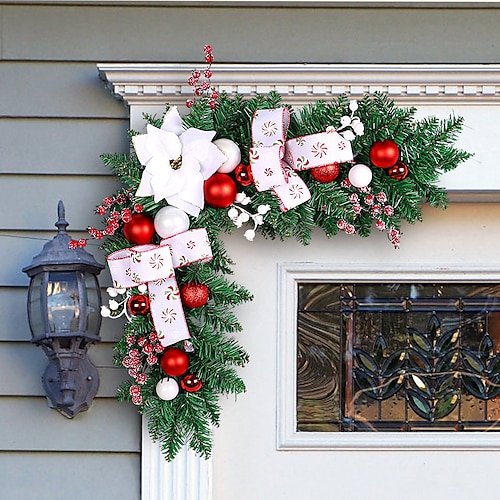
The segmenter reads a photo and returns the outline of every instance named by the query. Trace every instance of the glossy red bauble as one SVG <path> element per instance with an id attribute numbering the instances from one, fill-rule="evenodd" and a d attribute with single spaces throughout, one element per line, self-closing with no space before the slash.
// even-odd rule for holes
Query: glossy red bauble
<path id="1" fill-rule="evenodd" d="M 237 192 L 237 187 L 235 182 L 228 174 L 222 173 L 216 173 L 204 182 L 204 194 L 206 203 L 211 206 L 217 208 L 226 208 L 234 202 Z"/>
<path id="2" fill-rule="evenodd" d="M 310 169 L 311 174 L 313 178 L 317 181 L 321 183 L 328 183 L 334 181 L 338 176 L 340 171 L 340 167 L 338 163 L 333 163 L 328 165 L 317 167 Z"/>
<path id="3" fill-rule="evenodd" d="M 162 369 L 167 375 L 172 376 L 179 376 L 184 374 L 187 370 L 189 366 L 189 357 L 186 352 L 180 349 L 176 348 L 168 348 L 164 353 L 160 361 L 160 365 Z"/>
<path id="4" fill-rule="evenodd" d="M 393 179 L 398 180 L 402 180 L 406 178 L 408 174 L 408 168 L 405 163 L 401 162 L 403 161 L 398 161 L 394 166 L 386 170 L 387 174 Z"/>
<path id="5" fill-rule="evenodd" d="M 151 242 L 155 234 L 154 221 L 149 215 L 142 213 L 137 213 L 132 215 L 132 219 L 124 225 L 124 236 L 130 243 L 138 245 L 147 244 Z"/>
<path id="6" fill-rule="evenodd" d="M 131 296 L 127 303 L 127 306 L 130 313 L 135 316 L 138 315 L 146 315 L 149 311 L 150 304 L 149 297 L 141 294 L 138 294 Z"/>
<path id="7" fill-rule="evenodd" d="M 236 180 L 241 186 L 245 187 L 251 185 L 253 182 L 253 176 L 251 170 L 251 166 L 243 164 L 239 164 L 234 171 Z"/>
<path id="8" fill-rule="evenodd" d="M 180 381 L 180 385 L 182 389 L 188 392 L 195 392 L 199 391 L 202 387 L 202 382 L 196 375 L 192 374 L 185 374 Z"/>
<path id="9" fill-rule="evenodd" d="M 203 284 L 191 283 L 185 283 L 181 288 L 181 297 L 183 305 L 190 308 L 197 308 L 205 305 L 208 300 L 209 296 L 209 290 L 207 286 Z"/>
<path id="10" fill-rule="evenodd" d="M 377 141 L 371 146 L 369 155 L 371 163 L 375 166 L 383 169 L 391 167 L 395 165 L 399 158 L 399 154 L 400 154 L 398 146 L 391 139 L 387 139 L 383 141 Z"/>

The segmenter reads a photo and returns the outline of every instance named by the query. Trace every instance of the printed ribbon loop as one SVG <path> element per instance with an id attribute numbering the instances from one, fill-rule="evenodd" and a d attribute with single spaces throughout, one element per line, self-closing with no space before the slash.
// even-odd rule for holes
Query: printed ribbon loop
<path id="1" fill-rule="evenodd" d="M 344 138 L 330 126 L 326 132 L 296 138 L 286 141 L 290 114 L 288 108 L 277 108 L 268 110 L 257 110 L 253 116 L 252 125 L 252 146 L 249 157 L 255 185 L 258 191 L 272 190 L 280 199 L 281 210 L 286 211 L 299 205 L 310 199 L 311 195 L 305 183 L 294 170 L 302 170 L 337 163 L 354 161 L 350 141 Z"/>
<path id="2" fill-rule="evenodd" d="M 137 246 L 120 250 L 109 255 L 107 261 L 115 288 L 129 288 L 136 287 L 142 284 L 147 284 L 150 303 L 150 309 L 156 331 L 163 346 L 167 346 L 190 337 L 182 306 L 179 289 L 175 277 L 175 269 L 184 266 L 198 262 L 208 262 L 213 258 L 207 233 L 205 229 L 201 228 L 187 231 L 162 240 L 159 246 L 150 244 Z"/>

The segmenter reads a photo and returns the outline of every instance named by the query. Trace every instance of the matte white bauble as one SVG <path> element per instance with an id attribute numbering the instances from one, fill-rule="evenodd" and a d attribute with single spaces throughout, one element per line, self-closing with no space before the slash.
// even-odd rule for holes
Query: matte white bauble
<path id="1" fill-rule="evenodd" d="M 172 400 L 178 395 L 179 391 L 179 386 L 176 380 L 172 378 L 164 378 L 158 382 L 156 386 L 156 392 L 159 398 L 163 400 Z"/>
<path id="2" fill-rule="evenodd" d="M 189 223 L 190 225 L 189 216 L 182 210 L 173 206 L 168 206 L 160 209 L 154 219 L 154 226 L 158 235 L 163 238 L 167 238 L 185 231 L 189 229 Z"/>
<path id="3" fill-rule="evenodd" d="M 237 144 L 231 140 L 226 138 L 222 138 L 214 141 L 213 142 L 222 152 L 226 157 L 226 161 L 219 167 L 217 171 L 221 173 L 229 173 L 233 171 L 241 162 L 241 153 L 239 148 Z"/>
<path id="4" fill-rule="evenodd" d="M 367 166 L 363 164 L 355 164 L 350 170 L 348 176 L 350 183 L 354 186 L 360 188 L 365 187 L 369 185 L 372 179 L 372 173 L 371 169 Z"/>

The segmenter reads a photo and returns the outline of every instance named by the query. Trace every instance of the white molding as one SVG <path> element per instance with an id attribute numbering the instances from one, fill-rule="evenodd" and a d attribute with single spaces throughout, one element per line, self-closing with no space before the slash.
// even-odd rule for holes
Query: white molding
<path id="1" fill-rule="evenodd" d="M 426 104 L 500 104 L 500 64 L 295 64 L 214 64 L 212 84 L 220 91 L 249 95 L 262 94 L 277 91 L 287 103 L 300 106 L 322 98 L 328 99 L 343 94 L 358 98 L 364 94 L 378 91 L 386 93 L 397 102 L 419 105 Z M 188 98 L 192 97 L 192 89 L 186 81 L 192 69 L 201 65 L 195 63 L 163 64 L 140 64 L 105 63 L 97 65 L 101 78 L 115 96 L 132 105 L 156 103 L 160 104 L 183 105 Z"/>
<path id="2" fill-rule="evenodd" d="M 429 264 L 421 265 L 414 263 L 408 266 L 368 265 L 357 263 L 337 265 L 329 264 L 295 263 L 283 263 L 278 266 L 278 284 L 279 288 L 278 309 L 278 332 L 277 363 L 278 367 L 277 388 L 277 450 L 393 450 L 397 449 L 412 450 L 452 450 L 459 451 L 500 450 L 500 433 L 471 432 L 455 433 L 424 432 L 412 433 L 373 433 L 297 432 L 296 427 L 296 414 L 297 298 L 297 284 L 301 282 L 343 281 L 356 282 L 389 282 L 393 281 L 428 282 L 439 280 L 451 282 L 455 281 L 500 282 L 500 269 L 498 265 L 470 267 Z"/>
<path id="3" fill-rule="evenodd" d="M 146 419 L 143 417 L 142 430 L 141 477 L 141 492 L 143 500 L 212 500 L 212 459 L 205 460 L 197 456 L 185 446 L 172 462 L 167 462 L 162 455 L 159 443 L 152 442 L 148 432 Z"/>

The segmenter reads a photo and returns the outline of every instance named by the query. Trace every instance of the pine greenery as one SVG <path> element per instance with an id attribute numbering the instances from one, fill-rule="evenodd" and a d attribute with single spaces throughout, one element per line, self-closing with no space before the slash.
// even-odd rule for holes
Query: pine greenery
<path id="1" fill-rule="evenodd" d="M 182 392 L 171 401 L 160 400 L 155 391 L 156 385 L 164 376 L 158 363 L 149 365 L 143 353 L 140 363 L 149 376 L 141 389 L 143 400 L 138 409 L 147 416 L 150 436 L 159 442 L 166 459 L 171 461 L 186 443 L 202 457 L 210 457 L 212 442 L 211 429 L 220 422 L 219 394 L 241 394 L 246 388 L 237 370 L 249 361 L 249 356 L 233 337 L 243 329 L 233 311 L 234 307 L 253 298 L 250 292 L 230 279 L 232 262 L 218 236 L 220 232 L 231 233 L 235 228 L 225 209 L 206 207 L 197 218 L 191 218 L 191 228 L 207 228 L 214 258 L 211 262 L 184 267 L 175 271 L 178 285 L 195 282 L 206 284 L 210 291 L 210 301 L 196 310 L 185 308 L 186 320 L 191 334 L 194 351 L 190 355 L 190 369 L 204 382 L 201 390 L 193 393 Z M 414 108 L 399 108 L 386 95 L 376 94 L 359 100 L 357 114 L 364 125 L 364 133 L 352 142 L 356 163 L 370 164 L 369 151 L 373 142 L 391 138 L 399 147 L 402 159 L 409 167 L 409 175 L 401 181 L 390 178 L 383 169 L 373 168 L 372 191 L 385 193 L 395 213 L 390 217 L 380 217 L 397 230 L 403 220 L 412 223 L 422 220 L 422 202 L 441 208 L 447 207 L 446 192 L 436 185 L 440 174 L 451 170 L 470 157 L 469 153 L 456 149 L 454 143 L 462 127 L 462 118 L 452 116 L 445 120 L 430 118 L 416 120 Z M 336 181 L 324 184 L 316 181 L 308 171 L 302 171 L 301 175 L 312 193 L 311 200 L 289 211 L 281 212 L 276 196 L 269 191 L 258 193 L 252 184 L 243 190 L 251 199 L 249 210 L 256 210 L 259 205 L 269 205 L 271 209 L 258 229 L 263 237 L 284 239 L 292 236 L 303 244 L 309 244 L 313 227 L 321 227 L 329 238 L 339 232 L 339 220 L 351 222 L 360 236 L 368 236 L 372 230 L 374 218 L 369 212 L 354 213 L 351 198 L 353 189 Z M 251 120 L 256 110 L 285 106 L 277 93 L 249 98 L 221 94 L 216 109 L 211 109 L 204 98 L 196 102 L 184 120 L 185 126 L 216 131 L 216 138 L 229 138 L 239 145 L 242 155 L 242 162 L 247 164 L 251 142 Z M 348 98 L 342 96 L 330 102 L 318 101 L 297 111 L 292 109 L 288 138 L 323 132 L 328 127 L 338 128 L 340 117 L 350 114 Z M 155 203 L 152 197 L 134 199 L 133 194 L 139 185 L 143 169 L 136 155 L 104 154 L 101 159 L 122 182 L 130 208 L 137 202 L 153 217 L 166 202 Z M 125 325 L 123 338 L 116 345 L 115 363 L 121 367 L 133 347 L 140 350 L 141 344 L 154 330 L 150 316 L 136 316 Z M 130 246 L 121 229 L 103 241 L 102 248 L 107 254 Z M 117 395 L 120 400 L 130 401 L 132 381 L 126 381 L 119 387 Z M 339 179 L 346 179 L 351 164 L 341 164 Z M 149 123 L 158 127 L 163 123 L 159 117 L 144 116 Z"/>

